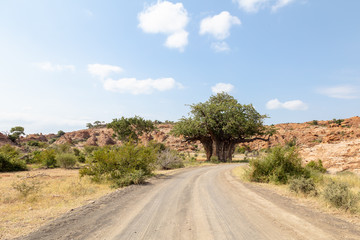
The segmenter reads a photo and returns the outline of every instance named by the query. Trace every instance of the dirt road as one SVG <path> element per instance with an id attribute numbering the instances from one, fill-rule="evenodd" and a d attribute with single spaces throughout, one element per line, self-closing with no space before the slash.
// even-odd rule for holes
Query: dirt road
<path id="1" fill-rule="evenodd" d="M 22 239 L 151 239 L 195 239 L 199 240 L 226 239 L 360 239 L 360 229 L 356 226 L 329 215 L 310 210 L 296 203 L 269 190 L 240 182 L 231 176 L 231 169 L 238 165 L 218 165 L 185 170 L 175 175 L 153 180 L 149 184 L 140 186 L 133 186 L 118 191 L 102 199 L 75 210 L 28 236 Z"/>

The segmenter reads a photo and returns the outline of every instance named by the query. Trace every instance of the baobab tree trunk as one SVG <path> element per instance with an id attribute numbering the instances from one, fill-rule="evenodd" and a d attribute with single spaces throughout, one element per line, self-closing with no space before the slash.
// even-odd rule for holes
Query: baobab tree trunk
<path id="1" fill-rule="evenodd" d="M 209 138 L 203 138 L 205 139 L 201 139 L 200 141 L 202 144 L 204 148 L 206 155 L 206 161 L 210 161 L 211 157 L 213 154 L 213 147 L 212 147 L 213 145 L 212 140 Z"/>
<path id="2" fill-rule="evenodd" d="M 235 150 L 235 142 L 229 141 L 223 141 L 215 139 L 214 141 L 213 139 L 213 153 L 218 157 L 218 161 L 221 162 L 231 162 L 232 160 L 232 156 Z"/>

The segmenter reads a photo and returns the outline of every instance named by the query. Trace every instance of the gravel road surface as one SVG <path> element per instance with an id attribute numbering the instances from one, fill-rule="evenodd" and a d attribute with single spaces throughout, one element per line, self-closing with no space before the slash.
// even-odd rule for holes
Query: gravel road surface
<path id="1" fill-rule="evenodd" d="M 151 180 L 147 185 L 131 186 L 117 191 L 87 205 L 72 211 L 22 239 L 125 239 L 152 239 L 156 240 L 185 239 L 207 240 L 216 239 L 241 239 L 252 240 L 269 239 L 274 240 L 287 239 L 360 239 L 360 228 L 333 216 L 309 209 L 290 199 L 279 195 L 271 190 L 250 184 L 243 183 L 231 176 L 231 170 L 240 164 L 225 164 L 183 170 L 171 176 L 165 176 Z"/>

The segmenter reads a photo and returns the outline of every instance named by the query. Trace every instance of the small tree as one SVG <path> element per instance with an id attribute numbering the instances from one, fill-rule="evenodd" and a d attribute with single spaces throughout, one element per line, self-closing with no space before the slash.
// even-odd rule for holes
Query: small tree
<path id="1" fill-rule="evenodd" d="M 185 140 L 190 142 L 195 141 L 200 141 L 204 147 L 208 162 L 213 154 L 218 157 L 218 161 L 222 162 L 231 161 L 235 148 L 236 144 L 251 142 L 257 140 L 263 140 L 268 141 L 270 136 L 275 132 L 274 128 L 268 128 L 263 125 L 263 120 L 267 116 L 259 114 L 251 104 L 247 105 L 240 104 L 235 98 L 228 94 L 223 92 L 216 95 L 211 96 L 209 100 L 205 102 L 191 105 L 190 117 L 186 118 L 184 117 L 178 122 L 174 126 L 171 133 L 176 136 L 183 136 Z"/>
<path id="2" fill-rule="evenodd" d="M 24 128 L 20 126 L 16 126 L 16 127 L 11 128 L 10 132 L 9 139 L 15 143 L 20 137 L 21 135 L 25 135 L 24 130 Z"/>
<path id="3" fill-rule="evenodd" d="M 139 140 L 139 136 L 143 135 L 144 133 L 148 133 L 154 130 L 156 128 L 151 120 L 146 120 L 138 116 L 134 116 L 136 117 L 129 118 L 113 119 L 113 121 L 107 125 L 108 128 L 112 128 L 114 132 L 114 136 L 118 138 L 120 140 L 124 142 L 135 141 L 133 142 L 138 142 Z"/>

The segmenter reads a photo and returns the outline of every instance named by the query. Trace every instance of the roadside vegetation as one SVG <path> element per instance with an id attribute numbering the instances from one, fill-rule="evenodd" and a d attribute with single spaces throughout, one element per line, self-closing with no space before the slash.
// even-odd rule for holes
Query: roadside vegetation
<path id="1" fill-rule="evenodd" d="M 278 146 L 273 148 L 266 154 L 255 159 L 250 160 L 248 167 L 244 168 L 240 167 L 234 171 L 235 175 L 239 176 L 244 180 L 255 182 L 272 184 L 285 186 L 287 190 L 299 197 L 312 198 L 323 203 L 326 207 L 336 208 L 354 214 L 360 214 L 360 176 L 350 172 L 339 173 L 335 175 L 327 174 L 325 169 L 322 164 L 321 160 L 310 162 L 304 166 L 295 146 L 290 147 L 288 146 L 283 147 Z"/>

